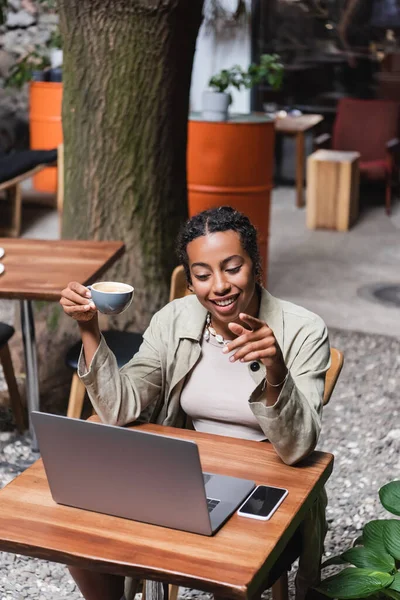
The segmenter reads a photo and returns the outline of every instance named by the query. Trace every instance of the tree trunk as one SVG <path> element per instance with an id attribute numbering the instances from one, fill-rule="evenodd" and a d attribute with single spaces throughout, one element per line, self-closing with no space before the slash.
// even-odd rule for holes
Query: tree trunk
<path id="1" fill-rule="evenodd" d="M 60 17 L 64 51 L 64 74 L 63 121 L 65 156 L 65 184 L 63 238 L 124 240 L 127 253 L 104 278 L 128 282 L 136 288 L 133 307 L 115 319 L 115 327 L 143 330 L 156 310 L 167 301 L 170 274 L 176 262 L 175 241 L 179 227 L 187 215 L 186 174 L 187 121 L 191 72 L 197 34 L 200 25 L 203 0 L 59 0 Z"/>
<path id="2" fill-rule="evenodd" d="M 143 331 L 154 313 L 167 301 L 170 275 L 176 262 L 175 241 L 179 226 L 187 216 L 186 167 L 187 122 L 191 73 L 196 39 L 201 20 L 203 0 L 59 0 L 60 25 L 63 38 L 64 60 L 63 125 L 64 133 L 65 179 L 63 237 L 75 239 L 124 240 L 127 253 L 105 274 L 104 279 L 128 282 L 135 287 L 134 302 L 128 310 L 114 319 L 104 317 L 101 323 L 105 327 Z M 66 349 L 78 336 L 77 326 L 56 305 L 40 304 L 35 309 L 42 407 L 65 412 L 72 373 L 63 366 Z M 23 369 L 20 360 L 17 373 Z"/>

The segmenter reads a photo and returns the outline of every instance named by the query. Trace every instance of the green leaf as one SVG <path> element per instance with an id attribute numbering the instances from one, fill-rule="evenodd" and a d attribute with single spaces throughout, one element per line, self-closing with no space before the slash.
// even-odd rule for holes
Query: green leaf
<path id="1" fill-rule="evenodd" d="M 357 545 L 362 545 L 364 544 L 364 540 L 362 535 L 359 536 L 353 540 L 352 547 L 359 546 Z"/>
<path id="2" fill-rule="evenodd" d="M 342 555 L 337 555 L 339 556 L 335 556 L 328 559 L 322 563 L 321 568 L 322 569 L 329 566 L 336 565 L 343 565 L 347 563 L 344 559 L 343 561 Z"/>
<path id="3" fill-rule="evenodd" d="M 385 509 L 395 515 L 400 516 L 400 480 L 396 480 L 389 483 L 384 486 L 379 490 L 379 494 L 380 500 Z"/>
<path id="4" fill-rule="evenodd" d="M 315 589 L 331 598 L 343 600 L 348 600 L 368 597 L 389 586 L 392 582 L 394 577 L 388 574 L 368 569 L 361 569 L 350 567 L 333 576 L 326 579 Z"/>
<path id="5" fill-rule="evenodd" d="M 398 572 L 394 575 L 394 579 L 390 586 L 390 589 L 400 592 L 400 572 Z"/>
<path id="6" fill-rule="evenodd" d="M 344 561 L 350 563 L 359 568 L 370 568 L 378 571 L 389 572 L 393 571 L 395 567 L 395 562 L 393 557 L 386 553 L 377 553 L 369 548 L 358 546 L 345 551 L 341 556 Z"/>
<path id="7" fill-rule="evenodd" d="M 374 520 L 365 524 L 363 529 L 363 533 L 364 545 L 374 551 L 378 553 L 387 552 L 384 541 L 384 532 L 387 520 Z"/>
<path id="8" fill-rule="evenodd" d="M 383 538 L 385 546 L 387 552 L 397 560 L 400 560 L 400 520 L 391 519 L 387 521 L 384 530 Z"/>
<path id="9" fill-rule="evenodd" d="M 381 593 L 385 596 L 390 598 L 393 600 L 400 600 L 400 593 L 394 590 L 391 590 L 390 587 L 389 588 L 385 588 Z"/>

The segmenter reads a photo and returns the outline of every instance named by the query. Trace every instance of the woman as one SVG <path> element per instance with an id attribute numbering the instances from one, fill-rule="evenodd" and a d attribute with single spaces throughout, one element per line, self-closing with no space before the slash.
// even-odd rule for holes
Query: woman
<path id="1" fill-rule="evenodd" d="M 303 308 L 274 298 L 260 284 L 260 262 L 255 229 L 245 216 L 228 206 L 201 212 L 185 224 L 178 240 L 178 251 L 192 295 L 172 302 L 155 314 L 146 332 L 139 352 L 120 370 L 99 329 L 96 310 L 87 288 L 73 281 L 62 293 L 61 303 L 66 314 L 78 321 L 83 345 L 78 371 L 98 415 L 106 423 L 121 425 L 137 420 L 143 411 L 150 411 L 150 421 L 176 427 L 193 426 L 198 430 L 262 441 L 268 439 L 285 463 L 293 465 L 314 450 L 320 433 L 325 374 L 330 364 L 330 352 L 326 327 L 321 319 Z M 324 514 L 325 500 L 321 496 L 303 524 L 303 549 L 297 581 L 297 599 L 303 598 L 308 586 L 318 582 L 319 564 L 325 530 Z M 86 600 L 120 600 L 123 585 L 119 578 L 70 568 Z"/>

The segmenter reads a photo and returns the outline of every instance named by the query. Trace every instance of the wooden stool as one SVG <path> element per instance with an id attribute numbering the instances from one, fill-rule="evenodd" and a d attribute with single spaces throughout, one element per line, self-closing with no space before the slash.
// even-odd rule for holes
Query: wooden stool
<path id="1" fill-rule="evenodd" d="M 311 229 L 327 228 L 342 231 L 347 231 L 355 221 L 358 215 L 359 181 L 359 153 L 330 150 L 318 150 L 307 159 L 307 227 Z"/>

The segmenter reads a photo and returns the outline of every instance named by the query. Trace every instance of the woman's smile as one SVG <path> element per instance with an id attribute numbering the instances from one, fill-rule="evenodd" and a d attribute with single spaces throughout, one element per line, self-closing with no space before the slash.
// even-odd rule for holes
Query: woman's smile
<path id="1" fill-rule="evenodd" d="M 232 295 L 219 299 L 210 299 L 210 302 L 212 302 L 220 313 L 225 315 L 228 313 L 234 312 L 236 307 L 237 301 L 240 295 L 239 293 Z"/>

